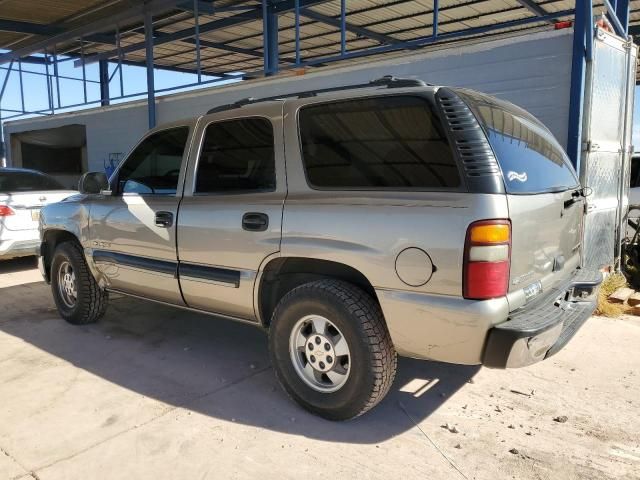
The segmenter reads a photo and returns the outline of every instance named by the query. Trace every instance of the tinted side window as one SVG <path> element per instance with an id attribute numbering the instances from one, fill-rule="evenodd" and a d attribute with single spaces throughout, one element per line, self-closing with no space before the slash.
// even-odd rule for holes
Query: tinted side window
<path id="1" fill-rule="evenodd" d="M 0 193 L 18 192 L 25 191 L 38 191 L 61 190 L 65 188 L 53 178 L 43 174 L 28 172 L 2 172 L 0 175 Z"/>
<path id="2" fill-rule="evenodd" d="M 236 120 L 224 121 L 210 124 L 205 131 L 204 141 L 198 164 L 196 176 L 196 193 L 226 192 L 233 191 L 274 190 L 276 185 L 275 174 L 274 145 L 273 129 L 270 121 L 262 118 L 247 118 Z"/>
<path id="3" fill-rule="evenodd" d="M 461 183 L 458 168 L 439 120 L 425 98 L 411 96 L 384 96 L 309 106 L 302 109 L 299 116 L 299 124 L 303 157 L 309 183 L 313 186 L 328 188 L 361 188 L 365 189 L 384 188 L 401 190 L 408 189 L 456 189 Z"/>
<path id="4" fill-rule="evenodd" d="M 640 156 L 633 156 L 631 159 L 630 188 L 635 188 L 640 186 Z"/>
<path id="5" fill-rule="evenodd" d="M 155 194 L 164 195 L 176 195 L 178 179 L 183 156 L 190 128 L 185 126 L 162 131 L 156 133 L 143 140 L 127 159 L 121 168 L 118 175 L 118 192 L 123 193 Z"/>
<path id="6" fill-rule="evenodd" d="M 579 183 L 575 172 L 565 152 L 550 132 L 537 119 L 527 112 L 513 105 L 488 96 L 464 90 L 460 93 L 468 102 L 485 128 L 489 142 L 494 151 L 502 171 L 507 192 L 517 194 L 527 194 L 566 190 L 575 186 Z"/>

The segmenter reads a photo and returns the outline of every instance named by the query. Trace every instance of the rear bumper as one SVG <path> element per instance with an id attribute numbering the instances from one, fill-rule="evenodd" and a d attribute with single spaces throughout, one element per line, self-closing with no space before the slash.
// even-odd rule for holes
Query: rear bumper
<path id="1" fill-rule="evenodd" d="M 542 360 L 556 353 L 566 344 L 593 313 L 596 307 L 596 300 L 598 287 L 602 281 L 602 274 L 598 271 L 579 270 L 576 275 L 541 298 L 535 300 L 530 304 L 510 314 L 508 320 L 489 330 L 482 363 L 487 367 L 498 368 L 522 367 Z"/>
<path id="2" fill-rule="evenodd" d="M 10 232 L 14 238 L 6 239 L 0 239 L 0 259 L 4 260 L 12 258 L 25 256 L 38 255 L 40 246 L 39 235 L 38 231 L 27 230 L 27 231 Z"/>

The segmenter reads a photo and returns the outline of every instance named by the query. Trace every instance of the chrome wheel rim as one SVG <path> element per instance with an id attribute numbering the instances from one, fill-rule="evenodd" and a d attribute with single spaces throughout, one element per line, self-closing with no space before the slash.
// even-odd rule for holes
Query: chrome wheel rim
<path id="1" fill-rule="evenodd" d="M 62 300 L 65 305 L 70 308 L 76 307 L 77 299 L 77 289 L 75 272 L 72 266 L 69 262 L 65 261 L 60 265 L 58 272 L 58 289 Z"/>
<path id="2" fill-rule="evenodd" d="M 333 322 L 324 317 L 316 315 L 309 315 L 300 319 L 295 325 L 291 332 L 290 339 L 290 355 L 295 370 L 299 377 L 309 386 L 319 392 L 330 393 L 339 390 L 346 382 L 349 376 L 351 365 L 350 351 L 346 338 Z"/>

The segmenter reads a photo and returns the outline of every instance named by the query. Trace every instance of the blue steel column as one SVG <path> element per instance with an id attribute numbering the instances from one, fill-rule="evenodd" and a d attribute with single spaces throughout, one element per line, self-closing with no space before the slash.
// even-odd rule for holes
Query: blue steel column
<path id="1" fill-rule="evenodd" d="M 196 58 L 197 78 L 199 84 L 202 80 L 201 59 L 200 33 L 199 14 L 199 0 L 194 0 L 193 7 L 194 20 L 195 34 L 195 44 Z"/>
<path id="2" fill-rule="evenodd" d="M 619 20 L 623 27 L 624 31 L 628 34 L 629 14 L 629 0 L 618 0 L 615 6 L 616 14 Z"/>
<path id="3" fill-rule="evenodd" d="M 99 60 L 99 70 L 100 90 L 101 106 L 106 106 L 110 104 L 109 78 L 108 65 L 108 60 Z"/>
<path id="4" fill-rule="evenodd" d="M 346 0 L 341 0 L 341 4 L 340 8 L 341 12 L 340 19 L 340 23 L 341 45 L 341 54 L 344 55 L 346 54 Z"/>
<path id="5" fill-rule="evenodd" d="M 278 46 L 278 16 L 268 0 L 262 0 L 263 26 L 263 38 L 264 60 L 264 65 L 265 75 L 269 76 L 278 72 L 279 57 Z"/>
<path id="6" fill-rule="evenodd" d="M 150 129 L 155 127 L 156 123 L 155 89 L 154 80 L 154 69 L 153 46 L 153 26 L 151 14 L 146 13 L 144 19 L 145 44 L 147 83 L 148 105 L 148 123 Z"/>
<path id="7" fill-rule="evenodd" d="M 18 59 L 19 85 L 21 103 L 21 107 L 22 113 L 25 113 L 25 108 L 24 89 L 23 80 L 22 63 L 20 59 Z"/>
<path id="8" fill-rule="evenodd" d="M 12 71 L 14 61 L 12 60 L 9 66 L 1 88 L 0 89 L 0 159 L 5 156 L 4 130 L 2 119 L 2 101 L 7 84 Z M 3 166 L 1 162 L 0 166 Z"/>
<path id="9" fill-rule="evenodd" d="M 438 35 L 439 11 L 439 0 L 434 0 L 433 3 L 433 10 L 432 31 L 432 39 L 436 39 Z"/>
<path id="10" fill-rule="evenodd" d="M 294 4 L 295 20 L 295 58 L 296 56 L 295 64 L 299 65 L 301 60 L 300 45 L 300 0 L 295 0 Z"/>
<path id="11" fill-rule="evenodd" d="M 582 131 L 585 79 L 586 61 L 585 57 L 586 51 L 585 40 L 592 42 L 593 38 L 586 39 L 587 23 L 593 21 L 592 16 L 587 17 L 588 12 L 591 11 L 591 0 L 576 0 L 573 40 L 573 46 L 570 93 L 569 118 L 567 145 L 567 152 L 576 170 L 580 173 L 580 161 L 582 149 Z"/>

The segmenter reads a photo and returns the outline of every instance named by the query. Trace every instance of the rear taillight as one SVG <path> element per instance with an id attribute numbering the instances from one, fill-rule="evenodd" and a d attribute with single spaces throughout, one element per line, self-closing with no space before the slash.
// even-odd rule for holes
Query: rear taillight
<path id="1" fill-rule="evenodd" d="M 467 231 L 464 256 L 463 289 L 463 297 L 469 299 L 489 299 L 507 295 L 510 266 L 511 234 L 511 226 L 509 220 L 483 220 L 471 224 Z"/>
<path id="2" fill-rule="evenodd" d="M 8 206 L 4 205 L 0 205 L 0 217 L 4 217 L 14 215 L 15 213 L 13 209 L 12 209 Z"/>

